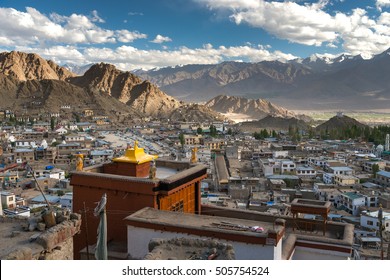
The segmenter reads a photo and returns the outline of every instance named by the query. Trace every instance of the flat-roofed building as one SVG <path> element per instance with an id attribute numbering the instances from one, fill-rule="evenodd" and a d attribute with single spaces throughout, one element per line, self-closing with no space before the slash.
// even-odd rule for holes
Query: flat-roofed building
<path id="1" fill-rule="evenodd" d="M 315 178 L 317 176 L 317 172 L 313 167 L 306 165 L 302 166 L 297 166 L 296 169 L 296 175 L 301 178 Z"/>
<path id="2" fill-rule="evenodd" d="M 382 171 L 377 172 L 375 178 L 375 182 L 383 187 L 390 187 L 390 172 L 381 170 Z"/>
<path id="3" fill-rule="evenodd" d="M 334 177 L 334 183 L 338 186 L 353 186 L 358 184 L 360 179 L 354 176 L 348 175 L 337 175 L 335 176 Z"/>
<path id="4" fill-rule="evenodd" d="M 260 213 L 255 211 L 241 210 L 208 205 L 202 205 L 201 215 L 174 213 L 147 208 L 141 210 L 127 217 L 124 221 L 127 225 L 128 254 L 135 258 L 143 258 L 148 252 L 148 244 L 151 239 L 167 240 L 184 237 L 195 240 L 215 240 L 216 244 L 220 242 L 227 243 L 235 253 L 235 259 L 242 260 L 331 260 L 348 260 L 351 256 L 352 250 L 354 225 L 325 220 L 317 220 L 307 219 L 300 216 L 295 218 L 282 215 L 275 216 L 269 213 Z M 326 216 L 329 208 L 326 203 L 319 204 L 314 201 L 305 201 L 306 212 Z M 294 208 L 296 214 L 303 209 Z"/>
<path id="5" fill-rule="evenodd" d="M 365 198 L 362 194 L 355 192 L 345 192 L 340 195 L 338 203 L 338 208 L 343 208 L 349 213 L 355 216 L 359 214 L 359 207 L 364 206 L 365 206 Z"/>
<path id="6" fill-rule="evenodd" d="M 15 162 L 18 163 L 29 162 L 34 161 L 35 157 L 35 154 L 33 149 L 15 149 L 15 151 L 13 153 L 15 157 Z"/>
<path id="7" fill-rule="evenodd" d="M 127 226 L 128 253 L 132 258 L 141 259 L 148 253 L 148 247 L 149 241 L 153 238 L 177 238 L 184 237 L 194 239 L 200 238 L 222 240 L 231 244 L 234 248 L 235 258 L 239 260 L 270 260 L 274 259 L 278 260 L 282 259 L 282 239 L 284 232 L 284 228 L 283 221 L 276 221 L 275 223 L 245 220 L 236 218 L 214 216 L 194 215 L 190 214 L 161 211 L 151 208 L 145 208 L 125 218 L 125 222 Z M 149 220 L 153 220 L 152 224 Z"/>

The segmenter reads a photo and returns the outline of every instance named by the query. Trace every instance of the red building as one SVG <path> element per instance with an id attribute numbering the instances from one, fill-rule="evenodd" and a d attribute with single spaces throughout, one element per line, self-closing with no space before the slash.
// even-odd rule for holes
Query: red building
<path id="1" fill-rule="evenodd" d="M 157 160 L 155 171 L 153 162 L 157 157 L 145 154 L 144 149 L 138 147 L 137 142 L 134 148 L 127 150 L 124 156 L 113 159 L 112 163 L 86 168 L 82 171 L 72 172 L 71 183 L 73 190 L 73 211 L 77 213 L 86 213 L 82 218 L 81 233 L 74 237 L 74 259 L 80 259 L 80 251 L 88 245 L 94 245 L 96 241 L 96 232 L 99 221 L 93 214 L 93 210 L 103 194 L 107 193 L 107 203 L 106 207 L 107 217 L 107 239 L 109 244 L 121 244 L 126 252 L 127 232 L 124 218 L 145 207 L 150 207 L 156 209 L 200 214 L 201 206 L 201 180 L 207 177 L 207 168 L 203 165 L 193 165 L 187 162 L 165 161 Z"/>

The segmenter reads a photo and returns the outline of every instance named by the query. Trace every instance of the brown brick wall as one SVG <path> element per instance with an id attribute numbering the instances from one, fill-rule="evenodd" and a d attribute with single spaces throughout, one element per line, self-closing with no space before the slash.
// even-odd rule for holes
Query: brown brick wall
<path id="1" fill-rule="evenodd" d="M 110 174 L 129 176 L 138 177 L 147 177 L 149 176 L 150 164 L 149 162 L 137 165 L 135 164 L 118 162 L 114 162 L 109 164 L 104 165 L 103 169 L 103 173 Z"/>

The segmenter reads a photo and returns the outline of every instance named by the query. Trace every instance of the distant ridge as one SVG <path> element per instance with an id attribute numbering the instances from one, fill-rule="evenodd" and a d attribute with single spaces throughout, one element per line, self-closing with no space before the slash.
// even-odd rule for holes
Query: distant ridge
<path id="1" fill-rule="evenodd" d="M 255 63 L 237 62 L 225 62 L 213 65 L 185 65 L 181 67 L 169 67 L 151 71 L 136 71 L 142 79 L 147 79 L 156 84 L 168 94 L 185 101 L 206 102 L 211 98 L 221 95 L 238 96 L 253 99 L 262 98 L 290 109 L 308 110 L 313 109 L 340 110 L 369 109 L 389 109 L 385 101 L 390 100 L 390 49 L 382 53 L 374 56 L 370 59 L 363 59 L 360 55 L 354 56 L 344 54 L 337 57 L 314 55 L 309 58 L 292 60 L 284 63 L 277 61 L 264 61 Z"/>
<path id="2" fill-rule="evenodd" d="M 282 107 L 272 103 L 264 99 L 249 99 L 242 97 L 220 95 L 208 101 L 205 105 L 218 112 L 223 113 L 227 113 L 244 114 L 249 116 L 250 118 L 259 120 L 264 118 L 268 116 L 280 117 L 285 118 L 296 118 L 301 119 L 310 120 L 310 118 L 305 116 L 298 115 L 293 112 L 286 109 Z"/>
<path id="3" fill-rule="evenodd" d="M 248 122 L 243 122 L 236 125 L 241 131 L 252 132 L 257 132 L 263 129 L 281 131 L 288 131 L 290 127 L 294 128 L 298 128 L 300 130 L 307 130 L 309 127 L 307 123 L 301 120 L 294 118 L 287 118 L 268 116 L 260 120 Z"/>
<path id="4" fill-rule="evenodd" d="M 344 130 L 349 129 L 353 126 L 359 127 L 360 128 L 364 128 L 368 127 L 368 126 L 359 122 L 353 118 L 347 116 L 342 114 L 340 114 L 333 117 L 324 123 L 316 127 L 316 131 L 321 132 L 333 130 Z"/>

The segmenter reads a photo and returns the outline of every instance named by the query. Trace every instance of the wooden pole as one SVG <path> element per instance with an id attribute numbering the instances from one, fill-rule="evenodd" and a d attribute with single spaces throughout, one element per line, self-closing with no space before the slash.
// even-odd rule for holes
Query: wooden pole
<path id="1" fill-rule="evenodd" d="M 83 203 L 84 207 L 83 214 L 84 212 L 85 226 L 85 233 L 86 243 L 87 259 L 88 260 L 90 259 L 89 252 L 88 235 L 88 229 L 87 220 L 86 209 L 85 200 Z"/>

